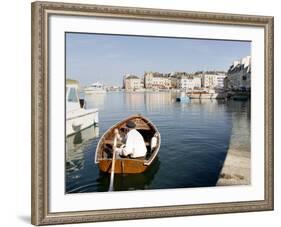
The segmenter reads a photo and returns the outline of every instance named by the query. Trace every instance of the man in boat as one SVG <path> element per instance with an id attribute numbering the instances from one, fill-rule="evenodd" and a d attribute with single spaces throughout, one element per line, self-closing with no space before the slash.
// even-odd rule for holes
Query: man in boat
<path id="1" fill-rule="evenodd" d="M 133 121 L 128 121 L 126 124 L 126 128 L 127 132 L 125 140 L 126 142 L 120 148 L 116 148 L 116 150 L 117 154 L 121 157 L 126 157 L 128 156 L 132 158 L 143 158 L 146 156 L 147 150 L 144 139 L 143 138 L 141 134 L 135 129 L 136 125 Z M 117 128 L 114 131 L 115 135 L 119 141 L 122 141 L 122 139 Z"/>

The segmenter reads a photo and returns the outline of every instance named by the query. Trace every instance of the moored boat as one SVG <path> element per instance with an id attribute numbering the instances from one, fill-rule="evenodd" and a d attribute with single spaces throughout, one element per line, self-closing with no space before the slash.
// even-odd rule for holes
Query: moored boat
<path id="1" fill-rule="evenodd" d="M 189 102 L 190 100 L 191 99 L 187 96 L 183 96 L 185 97 L 177 97 L 176 100 L 178 102 Z"/>
<path id="2" fill-rule="evenodd" d="M 190 99 L 224 99 L 226 98 L 226 94 L 223 92 L 207 92 L 203 91 L 205 92 L 193 92 L 189 94 Z"/>
<path id="3" fill-rule="evenodd" d="M 104 87 L 103 83 L 99 82 L 96 82 L 85 88 L 84 87 L 84 92 L 87 94 L 102 94 L 106 93 L 106 89 Z"/>
<path id="4" fill-rule="evenodd" d="M 181 92 L 180 96 L 176 98 L 176 101 L 179 102 L 186 102 L 190 101 L 190 99 L 186 94 L 185 92 Z"/>
<path id="5" fill-rule="evenodd" d="M 133 115 L 119 122 L 106 131 L 99 141 L 96 150 L 95 159 L 95 163 L 98 164 L 99 168 L 102 172 L 106 172 L 110 173 L 112 166 L 112 158 L 114 139 L 115 135 L 113 130 L 118 129 L 121 136 L 124 136 L 125 134 L 126 123 L 129 121 L 133 121 L 136 125 L 135 129 L 143 136 L 147 149 L 147 153 L 145 157 L 139 158 L 131 158 L 127 157 L 123 158 L 119 157 L 115 159 L 115 164 L 114 173 L 141 173 L 145 171 L 151 164 L 155 159 L 158 153 L 160 148 L 161 140 L 160 134 L 155 125 L 145 117 L 141 115 Z M 118 147 L 121 145 L 119 141 Z"/>
<path id="6" fill-rule="evenodd" d="M 66 136 L 69 136 L 79 132 L 93 125 L 99 124 L 98 123 L 98 109 L 95 108 L 91 109 L 86 109 L 85 106 L 85 102 L 84 100 L 80 100 L 78 94 L 78 81 L 68 79 L 66 82 Z"/>

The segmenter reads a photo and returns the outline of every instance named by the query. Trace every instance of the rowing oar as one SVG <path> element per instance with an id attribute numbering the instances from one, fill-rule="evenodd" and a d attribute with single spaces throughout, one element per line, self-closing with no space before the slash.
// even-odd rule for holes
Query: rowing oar
<path id="1" fill-rule="evenodd" d="M 114 177 L 115 161 L 116 152 L 117 142 L 117 134 L 115 134 L 113 147 L 112 162 L 111 171 L 110 182 L 109 191 L 113 191 Z"/>

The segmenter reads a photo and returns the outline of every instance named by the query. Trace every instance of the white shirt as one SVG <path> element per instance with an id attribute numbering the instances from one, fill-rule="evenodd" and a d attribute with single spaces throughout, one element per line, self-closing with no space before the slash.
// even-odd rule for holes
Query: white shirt
<path id="1" fill-rule="evenodd" d="M 124 156 L 131 155 L 132 158 L 143 157 L 146 155 L 147 149 L 144 140 L 142 136 L 136 129 L 131 129 L 127 135 L 126 145 L 122 152 Z"/>

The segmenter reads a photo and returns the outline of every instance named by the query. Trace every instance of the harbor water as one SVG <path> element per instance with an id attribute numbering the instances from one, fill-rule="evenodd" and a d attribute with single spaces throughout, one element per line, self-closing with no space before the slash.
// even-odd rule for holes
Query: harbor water
<path id="1" fill-rule="evenodd" d="M 250 152 L 250 101 L 245 101 L 198 99 L 193 99 L 188 102 L 176 102 L 177 93 L 173 92 L 108 92 L 104 94 L 85 95 L 86 108 L 99 108 L 99 126 L 89 128 L 66 139 L 65 187 L 66 193 L 99 192 L 108 191 L 110 175 L 99 171 L 98 165 L 94 162 L 96 147 L 100 138 L 108 128 L 131 115 L 140 113 L 151 120 L 159 130 L 162 142 L 157 158 L 149 168 L 143 174 L 115 174 L 114 191 L 153 189 L 162 189 L 216 186 L 228 149 L 232 146 L 243 147 L 243 152 Z M 231 134 L 235 128 L 235 135 Z"/>

